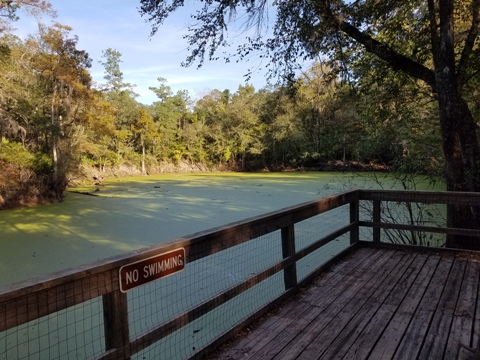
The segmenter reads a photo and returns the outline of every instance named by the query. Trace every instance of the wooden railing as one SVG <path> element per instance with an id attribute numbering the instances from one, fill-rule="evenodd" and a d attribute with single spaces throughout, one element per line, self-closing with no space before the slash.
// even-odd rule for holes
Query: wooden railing
<path id="1" fill-rule="evenodd" d="M 319 264 L 309 275 L 299 280 L 297 274 L 297 264 L 302 259 L 342 236 L 349 234 L 349 243 L 341 251 L 345 253 L 361 242 L 359 232 L 360 227 L 373 228 L 372 239 L 362 239 L 380 243 L 380 229 L 391 229 L 413 231 L 423 231 L 455 235 L 466 235 L 480 237 L 480 230 L 454 229 L 441 226 L 427 226 L 383 222 L 381 214 L 382 202 L 415 202 L 431 204 L 459 204 L 477 207 L 480 203 L 480 195 L 468 193 L 383 191 L 355 190 L 281 210 L 207 231 L 176 239 L 138 251 L 63 272 L 59 274 L 41 277 L 0 289 L 0 333 L 45 316 L 96 298 L 102 298 L 104 325 L 104 349 L 95 357 L 101 359 L 126 359 L 198 319 L 283 270 L 284 289 L 275 300 L 257 309 L 223 334 L 214 337 L 207 346 L 192 352 L 191 357 L 200 357 L 227 339 L 253 319 L 269 310 L 277 303 L 290 296 L 319 273 L 329 262 Z M 261 236 L 280 230 L 282 260 L 254 274 L 246 279 L 167 321 L 138 334 L 131 334 L 129 327 L 129 305 L 126 293 L 121 291 L 121 272 L 122 267 L 179 249 L 185 249 L 185 271 L 189 271 L 189 265 L 206 257 L 244 243 L 254 241 Z M 301 249 L 296 249 L 295 224 L 343 206 L 349 207 L 349 218 L 344 225 Z M 361 209 L 365 202 L 373 202 L 371 219 L 365 219 Z M 2 354 L 0 345 L 0 359 Z"/>
<path id="2" fill-rule="evenodd" d="M 366 200 L 373 202 L 373 208 L 372 221 L 360 221 L 360 226 L 373 228 L 373 242 L 380 242 L 380 229 L 386 229 L 432 233 L 466 236 L 474 238 L 476 237 L 480 238 L 480 231 L 473 229 L 454 228 L 443 226 L 428 226 L 415 224 L 411 223 L 407 224 L 402 224 L 397 222 L 387 223 L 381 218 L 381 214 L 382 202 L 394 202 L 408 204 L 412 203 L 431 204 L 456 205 L 462 205 L 480 208 L 480 193 L 448 192 L 414 191 L 397 191 L 379 190 L 371 191 L 361 190 L 359 193 L 359 201 Z"/>

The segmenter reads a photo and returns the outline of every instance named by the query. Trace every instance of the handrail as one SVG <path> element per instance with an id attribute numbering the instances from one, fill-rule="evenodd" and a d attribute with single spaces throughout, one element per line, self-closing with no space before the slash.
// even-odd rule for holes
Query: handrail
<path id="1" fill-rule="evenodd" d="M 359 200 L 372 200 L 402 202 L 416 202 L 428 204 L 436 203 L 436 204 L 459 205 L 476 206 L 480 206 L 480 193 L 465 192 L 427 191 L 390 190 L 367 190 L 363 189 L 359 191 Z"/>
<path id="2" fill-rule="evenodd" d="M 434 233 L 452 235 L 475 237 L 480 237 L 480 230 L 448 227 L 436 227 L 421 225 L 407 224 L 395 224 L 382 222 L 380 218 L 381 206 L 382 201 L 388 202 L 411 203 L 409 202 L 428 204 L 438 204 L 464 206 L 480 207 L 480 193 L 462 192 L 415 191 L 369 190 L 361 190 L 359 193 L 359 200 L 369 200 L 373 202 L 373 221 L 361 221 L 359 226 L 373 228 L 373 242 L 380 242 L 380 229 L 386 229 L 410 231 Z"/>
<path id="3" fill-rule="evenodd" d="M 0 288 L 0 332 L 10 329 L 41 317 L 96 298 L 102 298 L 105 327 L 105 350 L 98 358 L 107 359 L 127 358 L 225 303 L 275 274 L 284 271 L 284 290 L 279 299 L 298 290 L 297 262 L 342 235 L 350 232 L 350 246 L 359 243 L 359 227 L 373 227 L 373 242 L 380 242 L 380 229 L 420 231 L 476 236 L 480 237 L 480 230 L 384 223 L 380 215 L 381 203 L 385 201 L 402 202 L 411 202 L 480 206 L 480 194 L 448 192 L 366 190 L 353 190 L 344 193 L 290 207 L 252 218 L 168 241 L 164 243 L 57 273 L 39 277 Z M 120 291 L 119 271 L 123 266 L 180 248 L 184 248 L 187 265 L 208 256 L 256 239 L 275 231 L 280 231 L 282 260 L 269 266 L 232 287 L 222 291 L 212 298 L 197 304 L 194 308 L 177 315 L 176 317 L 132 337 L 128 325 L 128 301 L 126 293 Z M 348 223 L 302 249 L 296 250 L 295 224 L 344 205 L 350 206 Z M 373 221 L 360 221 L 360 205 L 362 201 L 373 201 Z"/>

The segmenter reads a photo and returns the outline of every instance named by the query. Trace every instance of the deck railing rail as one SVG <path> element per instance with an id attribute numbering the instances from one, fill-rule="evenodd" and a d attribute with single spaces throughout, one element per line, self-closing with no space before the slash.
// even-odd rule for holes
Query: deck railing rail
<path id="1" fill-rule="evenodd" d="M 449 228 L 442 224 L 424 226 L 410 223 L 386 222 L 382 217 L 382 207 L 385 202 L 480 206 L 480 194 L 465 193 L 406 191 L 354 190 L 284 209 L 192 235 L 176 239 L 138 251 L 51 275 L 39 277 L 0 289 L 0 359 L 45 357 L 58 358 L 92 357 L 99 359 L 123 359 L 134 358 L 142 352 L 194 323 L 198 324 L 220 308 L 226 307 L 228 315 L 228 304 L 247 292 L 266 286 L 276 276 L 280 276 L 282 287 L 265 303 L 259 302 L 220 333 L 211 334 L 197 347 L 169 353 L 166 358 L 200 358 L 236 333 L 253 319 L 265 313 L 310 281 L 332 261 L 337 259 L 336 255 L 345 253 L 362 241 L 382 242 L 381 231 L 396 230 L 480 237 L 480 230 Z M 131 313 L 132 302 L 148 303 L 154 295 L 143 296 L 140 300 L 129 297 L 130 291 L 122 291 L 121 268 L 184 248 L 184 273 L 200 271 L 193 264 L 207 262 L 228 250 L 242 245 L 257 251 L 256 243 L 265 242 L 264 235 L 277 234 L 268 244 L 270 253 L 279 252 L 279 260 L 265 261 L 266 265 L 239 279 L 235 284 L 220 288 L 216 294 L 200 298 L 164 320 L 133 330 L 135 314 Z M 41 318 L 55 319 L 64 316 L 62 312 L 93 300 L 100 304 L 97 316 L 101 318 L 97 323 L 80 319 L 83 315 L 77 311 L 67 316 L 74 319 L 71 326 L 75 327 L 75 321 L 82 321 L 82 332 L 94 331 L 92 337 L 101 339 L 102 346 L 93 353 L 75 348 L 78 340 L 66 350 L 53 349 L 48 331 L 52 331 L 49 326 L 41 326 Z M 307 221 L 318 225 L 317 229 L 322 229 L 340 218 L 345 218 L 334 227 L 329 226 L 327 232 L 318 231 L 318 236 L 312 241 L 300 243 L 305 234 L 313 231 L 304 228 Z M 361 229 L 371 229 L 372 239 L 364 239 Z M 319 260 L 307 260 L 314 254 L 329 252 Z M 323 215 L 336 210 L 334 218 L 321 219 Z M 175 346 L 181 347 L 187 336 L 182 335 Z M 87 330 L 89 322 L 96 323 L 97 330 Z M 28 328 L 37 328 L 32 335 Z M 227 263 L 237 259 L 234 254 Z M 298 274 L 307 268 L 305 276 Z M 84 342 L 77 347 L 90 346 Z M 55 347 L 62 347 L 59 340 Z M 340 244 L 332 249 L 331 244 Z M 364 211 L 365 206 L 372 210 Z M 156 349 L 157 353 L 166 350 Z"/>
<path id="2" fill-rule="evenodd" d="M 427 233 L 433 233 L 449 235 L 456 235 L 472 237 L 480 237 L 480 231 L 473 229 L 452 228 L 446 226 L 446 215 L 444 215 L 444 223 L 433 226 L 419 225 L 412 222 L 405 224 L 397 222 L 387 222 L 381 218 L 382 210 L 382 204 L 386 202 L 392 202 L 409 205 L 413 203 L 441 205 L 461 205 L 480 208 L 480 194 L 476 193 L 454 192 L 413 191 L 371 190 L 361 190 L 359 193 L 359 201 L 371 201 L 373 205 L 372 217 L 371 221 L 360 221 L 359 226 L 373 228 L 373 234 L 372 238 L 373 242 L 380 242 L 380 235 L 381 229 L 393 229 L 405 231 L 413 231 Z"/>

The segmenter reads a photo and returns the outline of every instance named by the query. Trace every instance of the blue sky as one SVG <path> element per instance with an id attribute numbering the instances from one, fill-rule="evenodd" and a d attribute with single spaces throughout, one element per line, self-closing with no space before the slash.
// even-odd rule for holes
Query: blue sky
<path id="1" fill-rule="evenodd" d="M 124 81 L 136 85 L 135 92 L 139 94 L 138 101 L 149 104 L 156 100 L 155 94 L 147 88 L 158 85 L 157 77 L 167 78 L 167 84 L 175 92 L 179 90 L 188 90 L 192 99 L 197 99 L 213 89 L 236 91 L 240 84 L 245 85 L 245 75 L 250 67 L 258 68 L 262 67 L 260 60 L 255 58 L 248 62 L 225 64 L 223 60 L 207 62 L 198 70 L 196 64 L 187 68 L 181 67 L 181 62 L 188 56 L 187 44 L 183 37 L 190 20 L 193 2 L 187 3 L 186 7 L 169 18 L 154 37 L 150 37 L 150 25 L 138 14 L 139 1 L 131 0 L 50 0 L 58 15 L 55 21 L 73 28 L 72 34 L 79 37 L 78 48 L 87 51 L 93 60 L 91 71 L 94 81 L 103 82 L 104 71 L 100 63 L 103 49 L 112 48 L 122 53 L 121 69 L 124 75 Z M 32 33 L 36 31 L 36 24 L 34 18 L 27 18 L 24 14 L 20 14 L 22 20 L 14 25 L 23 36 L 25 32 Z M 257 70 L 249 82 L 259 89 L 267 85 L 265 70 Z M 246 36 L 246 32 L 238 31 L 236 36 L 231 39 L 233 43 L 240 43 Z M 48 25 L 52 20 L 44 20 Z"/>

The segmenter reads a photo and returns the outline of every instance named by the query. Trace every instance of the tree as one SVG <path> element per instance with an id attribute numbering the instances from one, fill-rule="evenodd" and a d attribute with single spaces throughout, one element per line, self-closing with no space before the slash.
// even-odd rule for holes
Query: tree
<path id="1" fill-rule="evenodd" d="M 132 125 L 132 131 L 134 135 L 138 138 L 138 142 L 141 148 L 142 157 L 141 158 L 141 166 L 142 174 L 146 173 L 145 159 L 146 157 L 146 149 L 148 145 L 159 137 L 154 124 L 153 117 L 144 109 L 139 109 L 137 112 L 136 122 Z"/>
<path id="2" fill-rule="evenodd" d="M 225 136 L 229 141 L 229 149 L 232 153 L 232 157 L 236 160 L 242 170 L 246 169 L 246 161 L 248 156 L 253 156 L 261 154 L 264 150 L 261 141 L 264 134 L 264 126 L 260 122 L 258 114 L 258 97 L 256 96 L 255 89 L 252 85 L 248 85 L 242 86 L 241 84 L 231 98 L 231 102 L 227 106 L 225 117 L 222 122 Z"/>
<path id="3" fill-rule="evenodd" d="M 364 160 L 375 160 L 386 165 L 400 176 L 418 174 L 429 175 L 432 180 L 441 178 L 443 158 L 441 144 L 440 128 L 438 124 L 437 107 L 434 99 L 426 86 L 399 72 L 374 72 L 370 70 L 359 70 L 363 73 L 361 80 L 353 85 L 354 103 L 357 111 L 361 118 L 361 122 L 365 130 L 363 140 L 357 144 L 360 158 Z M 401 168 L 404 174 L 398 173 Z M 379 81 L 378 77 L 382 77 L 383 81 Z"/>
<path id="4" fill-rule="evenodd" d="M 267 157 L 266 162 L 268 163 L 273 162 L 276 169 L 291 167 L 303 166 L 301 158 L 308 150 L 308 136 L 303 126 L 302 105 L 295 102 L 295 94 L 291 94 L 289 89 L 278 89 L 271 94 L 265 103 L 266 110 L 263 111 L 262 121 L 267 124 L 267 129 L 265 139 L 268 151 L 265 152 Z"/>
<path id="5" fill-rule="evenodd" d="M 40 0 L 0 0 L 0 33 L 11 29 L 11 22 L 18 20 L 18 12 L 22 11 L 30 15 L 37 17 L 42 14 L 47 14 L 51 16 L 55 16 L 55 12 L 51 5 L 48 1 Z"/>
<path id="6" fill-rule="evenodd" d="M 63 154 L 59 154 L 59 143 L 62 138 L 69 138 L 75 123 L 79 121 L 80 108 L 84 102 L 88 100 L 91 78 L 88 69 L 92 64 L 88 54 L 84 51 L 76 48 L 78 40 L 77 36 L 69 37 L 70 27 L 56 23 L 52 28 L 41 27 L 37 56 L 33 60 L 34 66 L 38 73 L 38 80 L 44 92 L 44 104 L 39 104 L 42 108 L 44 114 L 48 114 L 50 121 L 50 141 L 49 148 L 51 148 L 53 169 L 52 178 L 52 189 L 60 199 L 66 184 L 66 176 L 68 171 L 70 151 L 66 148 Z M 71 143 L 67 142 L 65 147 L 69 147 Z"/>
<path id="7" fill-rule="evenodd" d="M 111 167 L 117 165 L 120 160 L 119 152 L 116 146 L 115 128 L 114 124 L 115 118 L 115 111 L 111 103 L 106 100 L 104 94 L 97 91 L 92 91 L 89 98 L 89 105 L 81 125 L 82 127 L 77 136 L 76 141 L 80 142 L 80 148 L 81 154 L 86 163 L 97 167 L 104 172 L 107 166 Z"/>
<path id="8" fill-rule="evenodd" d="M 17 37 L 7 33 L 13 29 L 11 24 L 19 19 L 18 13 L 23 12 L 28 15 L 34 16 L 38 19 L 40 15 L 45 14 L 54 17 L 56 14 L 50 3 L 43 0 L 0 0 L 0 34 L 4 33 L 0 41 L 0 63 L 2 70 L 0 77 L 0 139 L 7 136 L 25 141 L 29 124 L 32 107 L 29 101 L 33 95 L 31 89 L 32 85 L 35 81 L 35 77 L 33 73 L 29 71 L 31 59 L 33 55 L 32 47 L 25 44 Z"/>
<path id="9" fill-rule="evenodd" d="M 367 0 L 350 1 L 330 0 L 281 1 L 276 2 L 277 17 L 272 38 L 265 38 L 262 34 L 247 38 L 247 43 L 238 50 L 240 58 L 255 50 L 263 51 L 270 57 L 274 75 L 280 67 L 289 74 L 293 72 L 298 59 L 314 58 L 321 54 L 328 55 L 333 69 L 349 73 L 348 67 L 360 62 L 368 61 L 374 69 L 388 68 L 394 71 L 401 72 L 427 85 L 438 103 L 438 115 L 445 166 L 444 172 L 448 191 L 480 191 L 480 152 L 477 135 L 477 126 L 467 101 L 466 89 L 473 82 L 478 82 L 480 55 L 478 40 L 480 21 L 480 0 L 395 0 L 382 2 Z M 205 0 L 203 8 L 192 16 L 195 21 L 186 37 L 190 44 L 191 54 L 187 59 L 187 65 L 198 59 L 201 63 L 206 56 L 210 59 L 216 58 L 215 51 L 226 43 L 228 21 L 237 11 L 241 17 L 246 14 L 252 22 L 260 26 L 268 7 L 266 0 Z M 185 1 L 173 0 L 160 2 L 155 0 L 141 0 L 140 14 L 148 16 L 154 34 L 169 14 L 184 5 Z M 480 208 L 472 208 L 448 206 L 448 227 L 480 227 Z M 480 248 L 480 240 L 473 243 L 471 238 L 461 237 L 449 237 L 446 245 L 459 247 Z"/>
<path id="10" fill-rule="evenodd" d="M 35 80 L 34 74 L 30 71 L 28 71 L 33 53 L 32 49 L 22 42 L 19 38 L 9 35 L 5 35 L 0 38 L 0 65 L 2 69 L 0 76 L 0 139 L 7 138 L 19 140 L 25 142 L 30 125 L 30 121 L 29 116 L 35 105 L 31 104 L 32 96 L 29 90 L 34 86 Z"/>
<path id="11" fill-rule="evenodd" d="M 221 164 L 224 162 L 228 162 L 232 156 L 229 145 L 229 139 L 227 139 L 224 130 L 224 121 L 226 117 L 227 108 L 230 100 L 230 95 L 215 89 L 198 100 L 195 106 L 194 113 L 197 122 L 203 125 L 209 131 L 205 131 L 204 136 L 204 145 L 210 161 Z"/>
<path id="12" fill-rule="evenodd" d="M 112 48 L 108 48 L 102 52 L 102 58 L 106 60 L 98 62 L 104 67 L 105 73 L 104 78 L 107 82 L 102 87 L 102 91 L 106 93 L 118 93 L 123 90 L 127 90 L 133 94 L 133 88 L 134 86 L 129 83 L 125 83 L 123 77 L 123 73 L 120 69 L 121 58 L 122 54 L 118 51 Z"/>
<path id="13" fill-rule="evenodd" d="M 160 84 L 156 87 L 149 87 L 149 89 L 155 93 L 158 98 L 151 106 L 151 110 L 159 132 L 162 136 L 158 155 L 162 158 L 169 158 L 178 161 L 188 156 L 186 147 L 182 142 L 182 136 L 188 121 L 189 114 L 188 105 L 190 101 L 188 91 L 179 91 L 174 95 L 169 85 L 166 85 L 167 79 L 160 77 L 157 79 Z"/>
<path id="14" fill-rule="evenodd" d="M 115 110 L 115 125 L 118 131 L 119 138 L 126 140 L 128 133 L 136 120 L 139 103 L 134 99 L 138 96 L 133 91 L 134 85 L 124 82 L 123 73 L 120 68 L 121 58 L 122 54 L 118 51 L 108 47 L 103 53 L 102 58 L 105 60 L 99 64 L 103 65 L 104 69 L 106 83 L 101 85 L 100 89 L 107 99 L 112 105 Z M 122 143 L 116 140 L 117 154 L 121 152 Z"/>
<path id="15" fill-rule="evenodd" d="M 293 84 L 294 100 L 301 113 L 303 130 L 308 140 L 306 152 L 303 156 L 305 160 L 321 160 L 322 162 L 342 159 L 344 163 L 348 160 L 358 160 L 358 153 L 359 141 L 362 136 L 363 128 L 358 115 L 355 97 L 351 86 L 340 81 L 335 75 L 331 69 L 320 61 L 316 61 L 310 68 L 302 72 L 301 77 Z"/>

